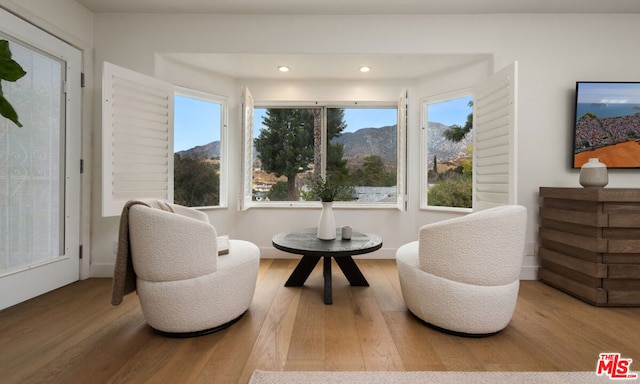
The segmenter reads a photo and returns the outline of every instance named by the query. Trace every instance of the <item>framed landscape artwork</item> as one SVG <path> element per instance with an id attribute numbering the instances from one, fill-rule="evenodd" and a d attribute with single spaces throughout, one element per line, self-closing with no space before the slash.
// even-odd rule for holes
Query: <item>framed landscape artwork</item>
<path id="1" fill-rule="evenodd" d="M 573 168 L 579 168 L 591 158 L 598 158 L 609 168 L 640 168 L 640 82 L 577 82 L 576 86 L 573 152 Z"/>

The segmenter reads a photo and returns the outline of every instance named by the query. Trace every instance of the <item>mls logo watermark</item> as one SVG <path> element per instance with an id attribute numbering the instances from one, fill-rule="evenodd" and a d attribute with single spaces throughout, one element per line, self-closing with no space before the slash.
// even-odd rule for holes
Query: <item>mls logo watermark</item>
<path id="1" fill-rule="evenodd" d="M 633 359 L 627 358 L 622 358 L 620 353 L 601 353 L 597 364 L 596 375 L 601 376 L 605 375 L 615 380 L 618 379 L 623 380 L 638 379 L 638 373 L 629 371 Z"/>

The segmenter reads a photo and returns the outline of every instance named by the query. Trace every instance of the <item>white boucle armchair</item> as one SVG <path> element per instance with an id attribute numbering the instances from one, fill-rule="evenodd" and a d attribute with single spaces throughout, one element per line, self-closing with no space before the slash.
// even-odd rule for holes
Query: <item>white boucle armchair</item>
<path id="1" fill-rule="evenodd" d="M 527 216 L 526 207 L 515 205 L 507 205 L 476 212 L 462 217 L 426 225 L 420 229 L 419 240 L 404 245 L 397 250 L 396 259 L 403 298 L 410 312 L 434 328 L 451 333 L 467 336 L 484 336 L 494 334 L 505 328 L 511 320 L 516 304 L 519 288 L 519 276 L 523 258 Z"/>
<path id="2" fill-rule="evenodd" d="M 129 242 L 131 258 L 136 278 L 136 288 L 145 319 L 151 327 L 159 333 L 167 336 L 188 337 L 214 332 L 232 324 L 247 311 L 253 299 L 256 284 L 260 255 L 258 247 L 251 242 L 239 240 L 228 240 L 228 254 L 218 255 L 220 239 L 205 213 L 174 204 L 168 204 L 173 212 L 137 204 L 129 207 Z"/>

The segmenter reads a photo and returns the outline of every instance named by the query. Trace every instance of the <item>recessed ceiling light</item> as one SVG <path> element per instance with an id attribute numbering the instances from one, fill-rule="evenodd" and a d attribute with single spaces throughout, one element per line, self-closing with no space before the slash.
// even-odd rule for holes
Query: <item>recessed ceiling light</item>
<path id="1" fill-rule="evenodd" d="M 278 69 L 280 72 L 287 72 L 289 71 L 289 67 L 287 66 L 279 66 Z"/>
<path id="2" fill-rule="evenodd" d="M 361 72 L 365 73 L 370 71 L 370 67 L 366 66 L 362 66 L 361 68 L 360 66 L 360 72 Z"/>

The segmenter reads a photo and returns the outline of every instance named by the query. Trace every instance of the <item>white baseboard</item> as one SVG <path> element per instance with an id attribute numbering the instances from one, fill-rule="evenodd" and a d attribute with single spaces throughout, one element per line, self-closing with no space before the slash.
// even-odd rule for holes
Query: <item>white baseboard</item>
<path id="1" fill-rule="evenodd" d="M 114 265 L 115 264 L 92 264 L 90 267 L 90 276 L 93 278 L 104 278 L 109 277 L 109 278 L 113 277 Z"/>
<path id="2" fill-rule="evenodd" d="M 538 273 L 539 266 L 524 266 L 521 268 L 520 279 L 521 280 L 539 280 Z"/>

